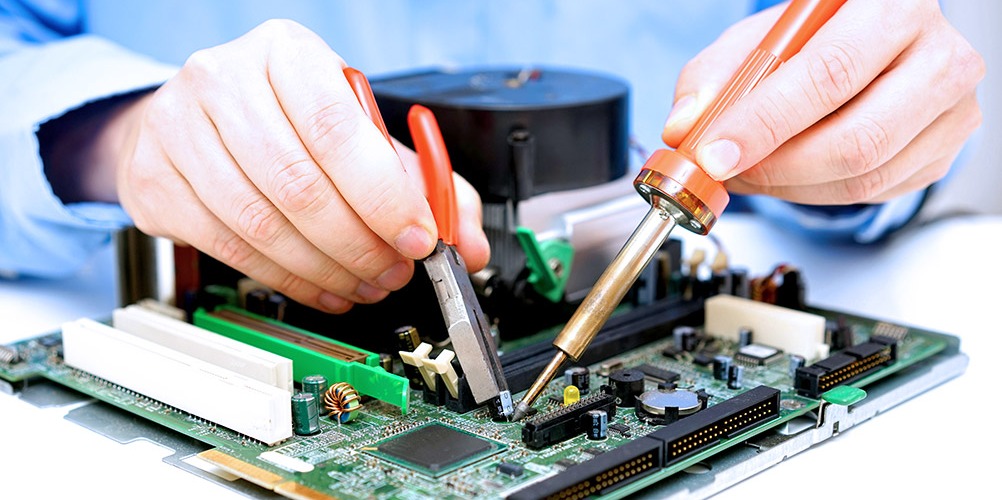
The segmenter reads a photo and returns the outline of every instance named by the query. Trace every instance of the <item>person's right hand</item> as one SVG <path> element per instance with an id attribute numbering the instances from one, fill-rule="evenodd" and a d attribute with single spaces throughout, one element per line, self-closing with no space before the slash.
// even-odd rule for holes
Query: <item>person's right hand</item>
<path id="1" fill-rule="evenodd" d="M 429 256 L 437 238 L 435 222 L 419 182 L 406 173 L 400 159 L 411 159 L 403 147 L 400 158 L 363 112 L 343 74 L 344 61 L 314 33 L 291 21 L 269 21 L 230 43 L 194 53 L 175 77 L 122 113 L 126 131 L 116 168 L 117 199 L 141 231 L 190 245 L 306 305 L 333 312 L 346 312 L 353 304 L 378 301 L 410 280 L 414 260 Z M 461 222 L 459 248 L 471 271 L 485 266 L 489 252 L 480 224 L 479 199 L 472 187 L 456 175 Z"/>

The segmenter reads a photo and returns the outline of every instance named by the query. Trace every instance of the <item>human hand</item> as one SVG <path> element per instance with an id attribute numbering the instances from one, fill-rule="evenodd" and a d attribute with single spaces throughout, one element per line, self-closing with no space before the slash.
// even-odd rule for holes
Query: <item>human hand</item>
<path id="1" fill-rule="evenodd" d="M 364 113 L 343 74 L 344 61 L 311 31 L 290 21 L 269 21 L 231 42 L 193 54 L 174 78 L 130 107 L 115 124 L 126 132 L 118 153 L 116 180 L 119 201 L 141 231 L 188 244 L 304 304 L 331 312 L 345 312 L 355 303 L 376 302 L 408 282 L 413 272 L 413 261 L 430 255 L 438 235 L 433 216 L 423 194 L 415 155 L 401 145 L 398 155 Z M 456 189 L 460 214 L 459 249 L 471 272 L 485 266 L 490 253 L 481 226 L 479 197 L 472 187 L 457 176 Z"/>
<path id="2" fill-rule="evenodd" d="M 800 51 L 725 112 L 710 126 L 695 152 L 697 163 L 732 192 L 743 194 L 767 194 L 798 203 L 815 204 L 878 203 L 923 188 L 944 177 L 965 141 L 982 120 L 974 89 L 986 71 L 982 58 L 944 18 L 936 0 L 902 3 L 848 0 Z M 722 87 L 781 14 L 784 4 L 739 21 L 684 67 L 675 91 L 675 104 L 663 131 L 663 140 L 676 148 Z"/>

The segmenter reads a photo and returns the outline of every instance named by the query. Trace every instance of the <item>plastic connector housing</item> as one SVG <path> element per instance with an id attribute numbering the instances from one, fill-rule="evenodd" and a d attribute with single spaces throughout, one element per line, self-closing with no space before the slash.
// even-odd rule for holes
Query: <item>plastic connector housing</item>
<path id="1" fill-rule="evenodd" d="M 89 319 L 81 319 L 62 325 L 64 364 L 89 373 L 152 399 L 174 407 L 270 445 L 276 444 L 292 436 L 291 393 L 131 334 Z"/>

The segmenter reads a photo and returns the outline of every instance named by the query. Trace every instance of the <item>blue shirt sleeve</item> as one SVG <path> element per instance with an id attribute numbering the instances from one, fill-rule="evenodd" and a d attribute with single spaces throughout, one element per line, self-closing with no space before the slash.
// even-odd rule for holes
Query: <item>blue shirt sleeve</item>
<path id="1" fill-rule="evenodd" d="M 0 228 L 0 275 L 7 277 L 20 275 L 46 277 L 61 277 L 73 274 L 101 247 L 110 241 L 112 232 L 130 223 L 130 219 L 118 205 L 99 203 L 63 204 L 54 194 L 44 172 L 36 133 L 42 124 L 90 102 L 158 85 L 171 76 L 175 69 L 127 51 L 99 38 L 79 34 L 80 20 L 77 1 L 53 0 L 33 2 L 0 0 L 0 102 Z"/>

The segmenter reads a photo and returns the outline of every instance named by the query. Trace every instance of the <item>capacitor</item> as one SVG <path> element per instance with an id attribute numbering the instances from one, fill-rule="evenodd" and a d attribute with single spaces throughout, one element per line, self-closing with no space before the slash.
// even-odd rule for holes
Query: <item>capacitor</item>
<path id="1" fill-rule="evenodd" d="M 318 433 L 320 430 L 318 405 L 317 400 L 311 393 L 305 392 L 301 392 L 292 396 L 291 400 L 292 406 L 293 428 L 296 435 L 310 435 Z"/>
<path id="2" fill-rule="evenodd" d="M 587 394 L 590 389 L 590 371 L 587 367 L 575 366 L 567 369 L 564 374 L 565 381 L 565 385 L 571 385 L 576 386 L 581 394 Z"/>
<path id="3" fill-rule="evenodd" d="M 580 400 L 580 391 L 575 385 L 569 385 L 564 388 L 563 395 L 563 405 L 565 406 L 570 405 L 576 403 Z"/>
<path id="4" fill-rule="evenodd" d="M 394 330 L 397 337 L 397 351 L 412 352 L 420 345 L 420 340 L 417 329 L 412 326 L 404 326 Z M 422 375 L 417 367 L 403 362 L 404 375 L 410 380 L 409 385 L 411 389 L 420 389 L 424 388 L 424 383 Z"/>
<path id="5" fill-rule="evenodd" d="M 739 347 L 744 347 L 753 343 L 753 330 L 749 328 L 745 327 L 738 328 L 738 343 Z"/>
<path id="6" fill-rule="evenodd" d="M 732 363 L 728 369 L 727 386 L 731 389 L 738 389 L 742 388 L 742 379 L 744 367 L 740 365 Z"/>
<path id="7" fill-rule="evenodd" d="M 748 278 L 748 270 L 743 268 L 731 269 L 731 283 L 732 287 L 731 294 L 738 297 L 746 298 L 750 298 L 750 282 Z"/>
<path id="8" fill-rule="evenodd" d="M 727 380 L 729 375 L 729 369 L 732 363 L 732 359 L 730 357 L 722 355 L 714 356 L 712 363 L 713 377 L 718 380 Z"/>
<path id="9" fill-rule="evenodd" d="M 302 391 L 313 395 L 315 400 L 318 405 L 323 401 L 323 397 L 329 386 L 328 379 L 323 375 L 319 374 L 307 375 L 302 380 Z"/>
<path id="10" fill-rule="evenodd" d="M 585 413 L 585 418 L 588 423 L 587 428 L 587 438 L 590 440 L 601 440 L 607 438 L 608 422 L 608 415 L 606 411 L 600 410 L 591 410 Z"/>
<path id="11" fill-rule="evenodd" d="M 683 351 L 691 351 L 695 349 L 698 341 L 698 332 L 694 327 L 688 326 L 678 326 L 673 329 L 673 338 L 675 346 Z"/>
<path id="12" fill-rule="evenodd" d="M 791 354 L 789 361 L 789 373 L 791 377 L 794 377 L 798 368 L 804 367 L 806 363 L 805 357 L 795 354 Z"/>
<path id="13" fill-rule="evenodd" d="M 634 407 L 636 396 L 643 392 L 644 388 L 644 374 L 640 370 L 632 369 L 627 369 L 614 372 L 609 375 L 610 386 L 612 390 L 612 394 L 616 399 L 617 406 L 622 407 Z"/>
<path id="14" fill-rule="evenodd" d="M 389 373 L 393 373 L 394 363 L 393 356 L 388 353 L 379 353 L 379 361 L 380 365 L 385 371 Z"/>

